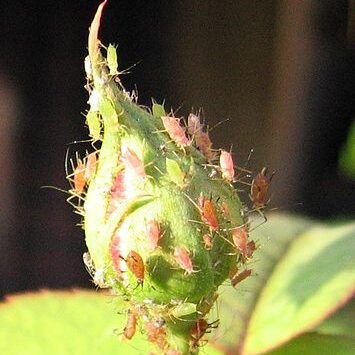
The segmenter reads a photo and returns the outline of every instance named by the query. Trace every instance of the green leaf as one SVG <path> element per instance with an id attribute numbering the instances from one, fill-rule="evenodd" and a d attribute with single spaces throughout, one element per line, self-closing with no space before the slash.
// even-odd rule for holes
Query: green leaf
<path id="1" fill-rule="evenodd" d="M 22 354 L 33 355 L 94 354 L 138 354 L 137 349 L 146 349 L 148 343 L 138 333 L 134 339 L 134 344 L 128 341 L 124 342 L 120 340 L 126 321 L 126 315 L 117 313 L 117 299 L 110 296 L 88 291 L 58 292 L 45 291 L 35 294 L 26 294 L 9 298 L 7 302 L 0 304 L 0 354 L 17 355 Z"/>
<path id="2" fill-rule="evenodd" d="M 298 355 L 302 354 L 309 355 L 353 355 L 355 347 L 355 339 L 339 336 L 323 335 L 314 333 L 310 333 L 299 337 L 291 341 L 280 348 L 266 354 L 269 355 Z"/>
<path id="3" fill-rule="evenodd" d="M 316 330 L 319 333 L 331 335 L 340 335 L 347 336 L 355 338 L 355 299 L 353 299 L 334 314 L 324 321 Z"/>
<path id="4" fill-rule="evenodd" d="M 223 325 L 219 330 L 216 341 L 232 350 L 238 348 L 242 354 L 258 354 L 276 347 L 301 333 L 313 329 L 346 301 L 352 293 L 355 280 L 355 271 L 352 261 L 355 255 L 355 246 L 354 242 L 355 224 L 332 227 L 319 225 L 311 229 L 312 221 L 292 217 L 274 215 L 267 223 L 256 229 L 252 236 L 262 246 L 256 251 L 251 266 L 255 275 L 244 281 L 233 290 L 227 288 L 221 293 L 220 316 Z"/>
<path id="5" fill-rule="evenodd" d="M 0 304 L 0 354 L 17 355 L 21 354 L 32 355 L 60 355 L 71 354 L 80 355 L 103 354 L 108 355 L 123 354 L 127 355 L 148 354 L 150 349 L 154 352 L 153 347 L 140 332 L 138 326 L 136 334 L 132 339 L 123 341 L 121 336 L 126 323 L 126 314 L 119 305 L 116 297 L 101 293 L 81 290 L 82 291 L 45 291 L 12 296 L 8 298 L 6 302 Z M 202 351 L 210 355 L 222 355 L 220 351 L 209 346 L 205 346 Z"/>
<path id="6" fill-rule="evenodd" d="M 239 347 L 245 337 L 248 324 L 259 295 L 270 275 L 280 257 L 284 254 L 292 240 L 300 233 L 301 233 L 314 223 L 309 220 L 297 217 L 292 217 L 281 215 L 273 215 L 266 223 L 255 229 L 251 236 L 260 246 L 255 252 L 251 266 L 253 270 L 253 275 L 241 283 L 234 289 L 228 285 L 221 293 L 219 309 L 221 322 L 220 326 L 215 334 L 215 341 L 229 348 L 234 348 Z"/>

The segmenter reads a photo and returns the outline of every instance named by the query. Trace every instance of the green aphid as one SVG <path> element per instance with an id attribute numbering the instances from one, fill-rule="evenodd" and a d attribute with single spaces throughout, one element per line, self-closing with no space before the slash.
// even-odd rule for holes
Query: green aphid
<path id="1" fill-rule="evenodd" d="M 118 69 L 117 53 L 116 48 L 114 45 L 110 44 L 107 49 L 107 63 L 110 73 L 108 73 L 112 76 L 116 76 L 119 74 Z"/>
<path id="2" fill-rule="evenodd" d="M 166 113 L 163 105 L 153 102 L 152 109 L 153 116 L 161 118 L 160 117 L 166 116 Z"/>
<path id="3" fill-rule="evenodd" d="M 181 187 L 185 186 L 184 185 L 185 174 L 184 173 L 181 169 L 178 163 L 174 160 L 167 158 L 166 159 L 166 170 L 169 177 L 172 182 Z"/>
<path id="4" fill-rule="evenodd" d="M 192 303 L 190 303 L 184 302 L 186 303 L 182 303 L 174 307 L 173 308 L 170 313 L 172 316 L 178 319 L 192 314 L 196 312 L 196 304 Z"/>
<path id="5" fill-rule="evenodd" d="M 94 141 L 100 140 L 101 138 L 101 125 L 100 118 L 97 112 L 91 111 L 91 110 L 87 113 L 86 120 L 86 124 L 88 125 L 89 131 L 90 136 L 92 137 Z"/>

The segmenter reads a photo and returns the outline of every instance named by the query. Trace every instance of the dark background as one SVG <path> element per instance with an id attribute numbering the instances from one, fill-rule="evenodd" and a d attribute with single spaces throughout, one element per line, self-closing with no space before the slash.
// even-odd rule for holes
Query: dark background
<path id="1" fill-rule="evenodd" d="M 229 120 L 210 132 L 216 147 L 233 148 L 235 163 L 243 165 L 251 148 L 255 149 L 250 164 L 255 171 L 266 165 L 277 171 L 271 186 L 271 207 L 322 218 L 355 216 L 355 183 L 338 172 L 338 154 L 354 116 L 355 104 L 355 63 L 352 50 L 355 36 L 353 2 L 340 0 L 314 0 L 304 1 L 282 0 L 197 1 L 193 0 L 169 1 L 118 1 L 110 0 L 105 9 L 101 33 L 102 43 L 118 43 L 120 70 L 138 64 L 122 79 L 128 91 L 138 87 L 139 103 L 149 105 L 153 96 L 158 102 L 165 99 L 166 107 L 180 108 L 179 114 L 185 115 L 192 109 L 203 108 L 203 115 L 211 126 L 223 120 Z M 71 143 L 88 138 L 82 113 L 87 107 L 83 63 L 86 52 L 88 28 L 99 1 L 37 1 L 0 1 L 0 122 L 1 137 L 0 166 L 0 295 L 28 289 L 82 286 L 92 287 L 82 262 L 82 254 L 85 249 L 83 232 L 76 225 L 81 221 L 66 202 L 66 194 L 40 187 L 48 185 L 69 189 L 65 179 L 64 163 L 66 152 L 84 151 L 87 145 Z"/>

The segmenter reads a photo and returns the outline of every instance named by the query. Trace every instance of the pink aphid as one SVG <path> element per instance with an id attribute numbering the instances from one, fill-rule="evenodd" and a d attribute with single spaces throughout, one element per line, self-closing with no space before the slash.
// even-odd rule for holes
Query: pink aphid
<path id="1" fill-rule="evenodd" d="M 194 272 L 193 265 L 191 260 L 189 251 L 186 248 L 182 247 L 176 247 L 174 251 L 174 254 L 175 260 L 182 269 L 184 269 L 187 274 L 190 274 Z"/>
<path id="2" fill-rule="evenodd" d="M 109 247 L 109 251 L 113 267 L 117 273 L 117 277 L 120 278 L 122 277 L 122 263 L 124 262 L 122 258 L 121 257 L 121 238 L 119 232 L 117 231 L 112 238 Z"/>
<path id="3" fill-rule="evenodd" d="M 237 227 L 232 230 L 232 234 L 233 242 L 237 249 L 241 252 L 244 257 L 247 255 L 248 249 L 247 245 L 248 243 L 248 235 L 247 228 L 244 226 L 240 227 Z"/>
<path id="4" fill-rule="evenodd" d="M 203 126 L 200 121 L 199 117 L 194 114 L 190 113 L 188 117 L 188 124 L 187 129 L 188 127 L 188 133 L 192 136 L 194 136 L 200 132 L 202 132 Z"/>
<path id="5" fill-rule="evenodd" d="M 160 231 L 160 227 L 158 222 L 154 220 L 150 220 L 147 224 L 146 226 L 147 242 L 148 248 L 151 250 L 155 250 L 157 247 L 161 236 Z"/>
<path id="6" fill-rule="evenodd" d="M 121 159 L 124 165 L 126 174 L 131 178 L 136 179 L 140 179 L 145 177 L 146 176 L 143 162 L 142 161 L 137 155 L 134 151 L 127 147 L 123 147 L 125 148 L 122 148 L 122 152 Z"/>
<path id="7" fill-rule="evenodd" d="M 107 211 L 109 215 L 113 212 L 118 208 L 120 208 L 123 202 L 125 201 L 126 197 L 125 175 L 125 171 L 120 171 L 115 178 L 115 179 L 111 188 L 110 193 L 111 196 L 109 204 L 108 211 Z"/>
<path id="8" fill-rule="evenodd" d="M 220 167 L 222 174 L 223 178 L 230 182 L 233 182 L 235 173 L 234 169 L 234 165 L 231 153 L 226 151 L 222 150 L 220 156 Z"/>
<path id="9" fill-rule="evenodd" d="M 167 132 L 172 140 L 178 145 L 182 147 L 185 146 L 189 145 L 190 142 L 186 135 L 186 131 L 185 128 L 180 125 L 180 119 L 175 117 L 166 116 L 162 116 L 161 118 L 163 122 L 164 127 Z"/>

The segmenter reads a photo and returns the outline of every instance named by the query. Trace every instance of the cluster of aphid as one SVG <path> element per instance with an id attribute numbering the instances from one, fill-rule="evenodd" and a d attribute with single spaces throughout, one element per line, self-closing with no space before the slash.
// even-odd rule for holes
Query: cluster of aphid
<path id="1" fill-rule="evenodd" d="M 84 254 L 84 261 L 97 286 L 111 288 L 126 304 L 128 319 L 122 337 L 130 340 L 139 328 L 155 346 L 159 354 L 173 355 L 195 352 L 204 343 L 203 336 L 218 325 L 218 321 L 208 322 L 208 314 L 218 298 L 218 288 L 228 277 L 234 287 L 252 273 L 245 265 L 252 257 L 256 245 L 249 237 L 250 225 L 246 206 L 240 202 L 234 184 L 240 182 L 245 184 L 244 178 L 249 176 L 244 169 L 239 169 L 234 165 L 231 152 L 213 149 L 208 130 L 197 115 L 190 113 L 185 127 L 182 119 L 167 113 L 162 105 L 154 103 L 151 112 L 139 107 L 119 83 L 116 48 L 109 45 L 106 58 L 101 53 L 102 46 L 97 37 L 103 3 L 99 8 L 91 27 L 89 37 L 89 55 L 85 61 L 90 108 L 85 118 L 96 151 L 72 163 L 73 172 L 67 176 L 72 186 L 70 191 L 78 200 L 77 211 L 83 215 L 88 252 Z M 264 168 L 249 184 L 252 209 L 261 213 L 267 203 L 268 186 L 271 179 Z"/>

